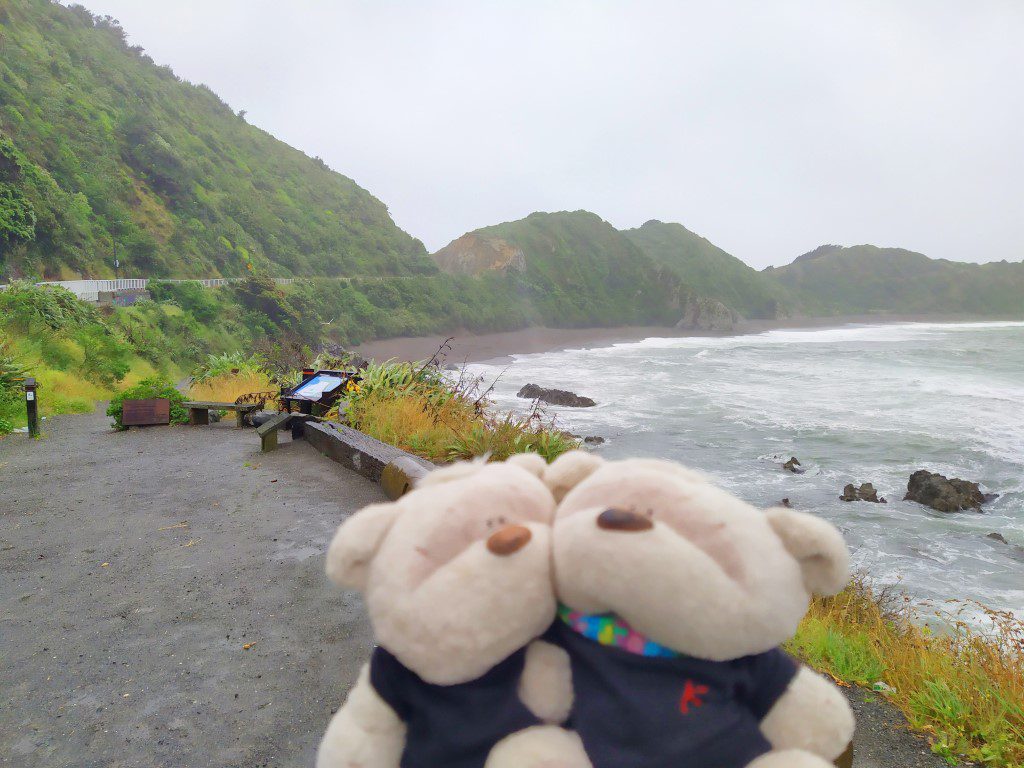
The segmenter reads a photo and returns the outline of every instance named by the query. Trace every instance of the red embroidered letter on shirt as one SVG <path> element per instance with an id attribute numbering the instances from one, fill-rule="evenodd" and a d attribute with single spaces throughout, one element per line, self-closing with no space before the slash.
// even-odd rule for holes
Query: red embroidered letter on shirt
<path id="1" fill-rule="evenodd" d="M 685 687 L 679 705 L 681 713 L 685 715 L 689 713 L 689 709 L 691 704 L 695 707 L 701 707 L 704 702 L 699 698 L 709 692 L 708 686 L 698 684 L 694 684 L 692 680 L 686 680 Z"/>

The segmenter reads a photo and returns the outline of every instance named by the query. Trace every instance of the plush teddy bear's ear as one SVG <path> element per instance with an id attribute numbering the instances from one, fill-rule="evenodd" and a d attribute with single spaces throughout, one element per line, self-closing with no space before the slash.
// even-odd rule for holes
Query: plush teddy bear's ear
<path id="1" fill-rule="evenodd" d="M 544 458 L 535 453 L 519 453 L 509 456 L 504 463 L 514 465 L 526 470 L 539 478 L 543 477 L 548 465 Z"/>
<path id="2" fill-rule="evenodd" d="M 542 478 L 557 502 L 561 501 L 568 492 L 598 469 L 605 462 L 601 458 L 591 453 L 580 450 L 574 450 L 564 454 L 546 467 Z"/>
<path id="3" fill-rule="evenodd" d="M 841 534 L 833 525 L 813 515 L 786 508 L 773 508 L 766 511 L 769 523 L 786 548 L 800 564 L 805 584 L 812 594 L 833 595 L 841 591 L 849 581 L 849 553 Z"/>
<path id="4" fill-rule="evenodd" d="M 369 566 L 399 512 L 399 505 L 394 503 L 372 504 L 358 511 L 341 524 L 328 549 L 326 560 L 326 571 L 329 578 L 336 585 L 361 591 L 365 589 Z"/>

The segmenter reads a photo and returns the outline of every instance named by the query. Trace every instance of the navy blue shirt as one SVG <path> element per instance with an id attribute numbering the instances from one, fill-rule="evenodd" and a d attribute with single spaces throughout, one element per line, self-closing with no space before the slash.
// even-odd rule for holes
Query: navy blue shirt
<path id="1" fill-rule="evenodd" d="M 407 726 L 407 740 L 400 764 L 401 768 L 482 768 L 492 747 L 509 734 L 541 723 L 519 699 L 518 690 L 525 663 L 525 648 L 518 651 L 475 680 L 465 683 L 446 686 L 427 683 L 384 648 L 376 647 L 370 660 L 370 681 L 373 688 Z"/>
<path id="2" fill-rule="evenodd" d="M 605 646 L 583 636 L 558 621 L 545 638 L 557 643 L 570 654 L 576 703 L 568 726 L 578 732 L 595 768 L 739 768 L 772 748 L 758 727 L 761 720 L 785 692 L 799 667 L 780 649 L 725 662 L 712 662 L 685 656 L 662 658 L 638 655 L 616 647 Z"/>

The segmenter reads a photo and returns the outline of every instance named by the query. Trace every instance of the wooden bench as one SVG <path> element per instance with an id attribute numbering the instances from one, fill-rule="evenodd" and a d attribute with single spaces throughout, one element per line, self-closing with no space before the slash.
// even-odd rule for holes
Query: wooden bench
<path id="1" fill-rule="evenodd" d="M 291 429 L 293 439 L 297 439 L 302 436 L 303 427 L 305 422 L 314 418 L 309 415 L 284 412 L 276 415 L 257 427 L 256 431 L 261 440 L 261 452 L 265 453 L 276 449 L 278 445 L 278 430 Z"/>
<path id="2" fill-rule="evenodd" d="M 222 410 L 235 411 L 236 415 L 236 422 L 238 427 L 244 427 L 244 416 L 260 408 L 260 403 L 250 403 L 240 404 L 223 402 L 187 401 L 182 404 L 189 409 L 189 425 L 209 425 L 209 411 L 213 410 L 218 411 Z"/>

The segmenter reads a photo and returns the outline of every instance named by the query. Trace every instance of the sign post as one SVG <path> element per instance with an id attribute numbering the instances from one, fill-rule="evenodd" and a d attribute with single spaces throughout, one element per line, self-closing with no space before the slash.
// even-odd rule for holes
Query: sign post
<path id="1" fill-rule="evenodd" d="M 38 386 L 34 378 L 26 378 L 24 384 L 26 401 L 27 423 L 30 437 L 34 438 L 38 437 L 39 432 L 38 425 L 38 409 L 37 392 Z"/>

